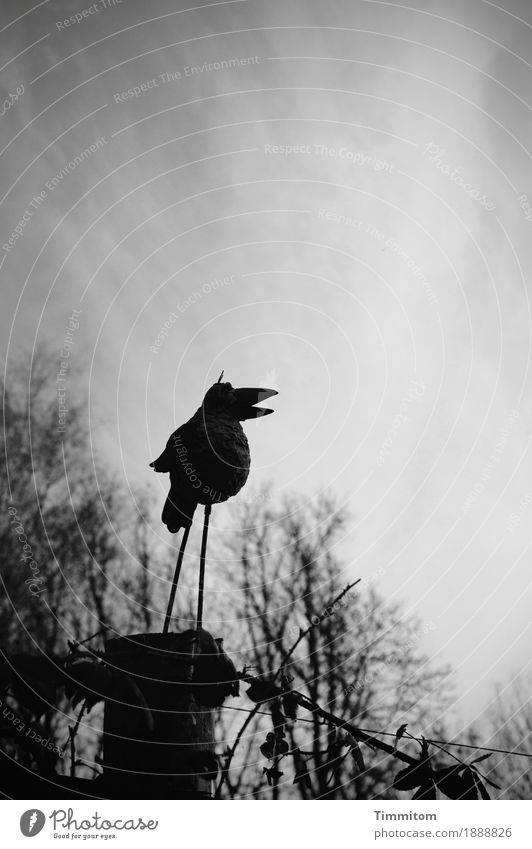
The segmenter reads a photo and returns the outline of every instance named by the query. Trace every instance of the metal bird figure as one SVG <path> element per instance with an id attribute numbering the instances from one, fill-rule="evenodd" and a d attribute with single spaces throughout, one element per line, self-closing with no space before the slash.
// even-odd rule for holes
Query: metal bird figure
<path id="1" fill-rule="evenodd" d="M 273 410 L 254 406 L 259 402 L 278 394 L 276 390 L 257 388 L 235 388 L 228 382 L 222 383 L 223 371 L 218 381 L 207 392 L 200 407 L 192 418 L 172 433 L 162 454 L 149 465 L 158 473 L 170 473 L 170 490 L 162 512 L 162 520 L 172 534 L 183 527 L 184 531 L 163 632 L 167 632 L 185 546 L 195 510 L 198 504 L 205 504 L 205 517 L 200 566 L 200 590 L 198 606 L 198 627 L 201 626 L 205 553 L 211 504 L 224 502 L 238 493 L 247 481 L 250 468 L 250 454 L 248 441 L 240 422 L 271 414 Z"/>

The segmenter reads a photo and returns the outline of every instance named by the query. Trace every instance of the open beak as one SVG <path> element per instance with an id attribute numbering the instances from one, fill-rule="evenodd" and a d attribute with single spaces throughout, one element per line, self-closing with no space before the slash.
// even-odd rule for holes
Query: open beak
<path id="1" fill-rule="evenodd" d="M 258 418 L 273 413 L 272 409 L 256 407 L 254 405 L 278 394 L 277 390 L 258 388 L 242 388 L 233 390 L 237 400 L 234 410 L 236 418 L 241 421 L 254 418 Z"/>

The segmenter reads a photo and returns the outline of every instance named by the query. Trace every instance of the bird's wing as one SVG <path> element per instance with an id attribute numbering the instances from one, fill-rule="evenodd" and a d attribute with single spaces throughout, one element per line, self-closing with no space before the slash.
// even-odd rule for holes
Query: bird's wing
<path id="1" fill-rule="evenodd" d="M 181 447 L 186 447 L 188 441 L 194 430 L 193 417 L 172 433 L 168 440 L 164 450 L 158 458 L 149 465 L 156 471 L 160 473 L 169 472 L 175 469 L 179 464 L 179 451 Z"/>

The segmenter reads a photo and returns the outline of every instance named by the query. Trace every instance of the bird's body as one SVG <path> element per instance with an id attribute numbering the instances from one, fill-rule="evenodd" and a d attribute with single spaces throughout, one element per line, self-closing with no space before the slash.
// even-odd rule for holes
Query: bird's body
<path id="1" fill-rule="evenodd" d="M 156 472 L 169 472 L 171 487 L 163 510 L 162 519 L 172 534 L 191 522 L 197 504 L 210 504 L 222 502 L 237 494 L 247 481 L 250 465 L 250 454 L 248 441 L 240 423 L 228 414 L 208 415 L 200 408 L 191 419 L 179 428 L 170 436 L 164 451 L 152 466 Z"/>
<path id="2" fill-rule="evenodd" d="M 191 418 L 171 435 L 163 452 L 151 465 L 156 472 L 169 472 L 171 487 L 162 514 L 162 519 L 170 532 L 175 533 L 182 527 L 190 526 L 197 503 L 208 505 L 222 502 L 237 494 L 247 481 L 250 468 L 250 454 L 248 441 L 239 420 L 265 415 L 272 411 L 252 406 L 256 402 L 277 393 L 273 390 L 251 389 L 235 389 L 228 383 L 218 382 L 208 391 L 202 405 Z"/>

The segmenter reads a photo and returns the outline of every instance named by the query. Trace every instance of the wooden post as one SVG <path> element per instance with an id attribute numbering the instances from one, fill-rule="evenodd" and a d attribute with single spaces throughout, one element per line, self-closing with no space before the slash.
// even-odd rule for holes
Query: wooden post
<path id="1" fill-rule="evenodd" d="M 182 634 L 143 634 L 111 639 L 106 646 L 107 666 L 112 655 L 114 670 L 127 674 L 143 696 L 137 699 L 120 697 L 106 701 L 104 719 L 104 750 L 103 754 L 105 786 L 111 788 L 110 798 L 212 798 L 213 780 L 209 775 L 214 759 L 213 711 L 198 704 L 191 684 L 195 649 L 193 631 Z"/>

